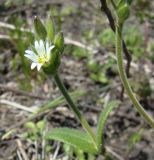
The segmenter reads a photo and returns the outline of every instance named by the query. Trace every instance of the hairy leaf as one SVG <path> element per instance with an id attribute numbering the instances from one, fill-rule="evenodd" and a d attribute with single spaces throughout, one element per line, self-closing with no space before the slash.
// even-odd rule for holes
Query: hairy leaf
<path id="1" fill-rule="evenodd" d="M 99 119 L 97 130 L 97 144 L 99 149 L 101 149 L 101 148 L 103 144 L 102 145 L 103 141 L 103 136 L 105 124 L 110 113 L 113 109 L 114 108 L 118 106 L 119 102 L 117 101 L 112 101 L 108 103 L 102 111 Z"/>
<path id="2" fill-rule="evenodd" d="M 49 139 L 57 140 L 71 145 L 78 148 L 79 149 L 85 152 L 96 154 L 97 152 L 97 148 L 95 148 L 93 142 L 92 142 L 90 137 L 86 133 L 75 129 L 63 128 L 56 128 L 52 130 L 53 131 L 48 132 L 46 138 Z"/>

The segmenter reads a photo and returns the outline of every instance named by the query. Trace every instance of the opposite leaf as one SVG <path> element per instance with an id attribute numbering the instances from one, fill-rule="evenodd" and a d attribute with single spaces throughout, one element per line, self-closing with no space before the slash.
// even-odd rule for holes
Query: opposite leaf
<path id="1" fill-rule="evenodd" d="M 108 103 L 104 108 L 101 113 L 98 124 L 97 131 L 97 144 L 100 152 L 101 148 L 102 149 L 104 144 L 102 144 L 103 142 L 103 137 L 105 124 L 109 115 L 113 109 L 114 108 L 118 106 L 119 102 L 120 101 L 112 101 Z"/>
<path id="2" fill-rule="evenodd" d="M 81 131 L 75 129 L 63 128 L 56 128 L 52 130 L 53 131 L 48 132 L 46 138 L 49 139 L 57 140 L 71 145 L 78 148 L 79 149 L 85 152 L 91 153 L 93 154 L 97 154 L 98 151 L 97 148 L 94 147 L 93 142 L 92 142 L 90 137 L 85 133 Z"/>

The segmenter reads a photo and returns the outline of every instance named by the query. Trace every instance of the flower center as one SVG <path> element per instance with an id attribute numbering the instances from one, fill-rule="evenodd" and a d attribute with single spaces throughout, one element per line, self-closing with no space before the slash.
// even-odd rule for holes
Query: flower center
<path id="1" fill-rule="evenodd" d="M 39 63 L 43 64 L 47 62 L 48 62 L 49 59 L 48 58 L 45 54 L 44 56 L 39 57 L 38 60 Z"/>

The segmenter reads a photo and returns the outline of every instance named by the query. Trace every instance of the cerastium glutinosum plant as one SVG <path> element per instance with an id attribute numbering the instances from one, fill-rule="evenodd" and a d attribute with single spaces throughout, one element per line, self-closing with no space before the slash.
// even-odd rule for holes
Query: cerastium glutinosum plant
<path id="1" fill-rule="evenodd" d="M 117 61 L 119 73 L 120 76 L 124 87 L 133 104 L 142 117 L 146 120 L 148 124 L 150 124 L 153 129 L 154 127 L 154 121 L 148 114 L 144 109 L 136 98 L 130 86 L 124 70 L 123 63 L 123 56 L 122 51 L 123 53 L 122 46 L 122 35 L 123 27 L 124 23 L 129 16 L 129 3 L 130 5 L 131 1 L 124 0 L 120 0 L 117 6 L 116 7 L 117 18 L 116 25 L 116 51 Z"/>
<path id="2" fill-rule="evenodd" d="M 85 118 L 81 113 L 76 105 L 73 101 L 65 87 L 59 75 L 59 67 L 61 62 L 61 58 L 64 50 L 64 39 L 62 31 L 59 31 L 57 34 L 55 31 L 55 25 L 50 17 L 45 25 L 41 22 L 39 18 L 35 18 L 34 23 L 36 35 L 36 40 L 30 49 L 26 50 L 25 56 L 32 61 L 31 68 L 32 70 L 36 67 L 38 71 L 42 68 L 45 73 L 50 77 L 52 76 L 54 79 L 61 92 L 65 98 L 71 110 L 72 110 L 76 117 L 80 122 L 86 132 L 74 129 L 64 128 L 58 128 L 52 129 L 52 131 L 47 134 L 46 139 L 53 139 L 68 143 L 86 152 L 96 154 L 105 154 L 104 138 L 103 136 L 105 123 L 109 114 L 113 108 L 118 105 L 118 101 L 113 101 L 106 105 L 102 111 L 99 120 L 96 133 L 92 130 Z M 126 76 L 123 65 L 122 44 L 122 30 L 124 22 L 129 16 L 129 7 L 125 0 L 120 0 L 120 2 L 113 7 L 116 9 L 117 16 L 116 27 L 116 48 L 118 68 L 120 76 L 126 91 L 138 111 L 153 128 L 154 126 L 154 122 L 152 118 L 147 114 L 134 95 L 131 89 Z"/>
<path id="3" fill-rule="evenodd" d="M 118 105 L 118 101 L 112 101 L 106 105 L 105 109 L 102 112 L 98 123 L 97 132 L 95 133 L 89 125 L 87 121 L 83 115 L 81 113 L 76 105 L 73 101 L 65 87 L 59 75 L 59 68 L 61 60 L 62 55 L 64 50 L 64 39 L 62 31 L 55 33 L 55 26 L 53 21 L 50 17 L 47 21 L 46 25 L 43 25 L 43 24 L 39 18 L 35 18 L 34 23 L 35 31 L 36 35 L 36 39 L 34 43 L 29 49 L 24 52 L 26 52 L 25 57 L 26 57 L 32 61 L 31 68 L 32 70 L 36 67 L 39 72 L 41 68 L 42 68 L 45 73 L 50 77 L 52 76 L 54 79 L 61 92 L 66 100 L 70 108 L 74 113 L 76 117 L 80 122 L 82 126 L 86 132 L 80 131 L 80 130 L 65 128 L 58 128 L 52 129 L 52 131 L 48 133 L 46 138 L 53 139 L 68 143 L 84 151 L 84 152 L 96 154 L 104 153 L 105 151 L 104 144 L 101 143 L 104 142 L 103 135 L 105 123 L 109 114 L 113 108 L 117 106 Z"/>

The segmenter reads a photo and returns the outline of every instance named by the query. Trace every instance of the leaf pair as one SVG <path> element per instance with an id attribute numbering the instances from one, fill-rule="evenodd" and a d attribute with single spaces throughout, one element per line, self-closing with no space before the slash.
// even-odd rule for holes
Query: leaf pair
<path id="1" fill-rule="evenodd" d="M 74 129 L 64 128 L 57 128 L 53 129 L 49 132 L 47 134 L 46 138 L 49 139 L 61 141 L 61 142 L 66 143 L 78 148 L 79 149 L 83 151 L 88 153 L 97 154 L 101 152 L 102 147 L 104 140 L 103 141 L 103 136 L 105 124 L 109 115 L 113 108 L 117 107 L 118 103 L 118 101 L 113 101 L 109 103 L 108 103 L 105 107 L 100 116 L 100 118 L 98 124 L 96 137 L 97 141 L 95 146 L 90 136 L 86 133 L 85 132 Z M 95 147 L 96 145 L 97 147 L 97 148 Z"/>

